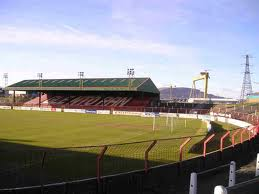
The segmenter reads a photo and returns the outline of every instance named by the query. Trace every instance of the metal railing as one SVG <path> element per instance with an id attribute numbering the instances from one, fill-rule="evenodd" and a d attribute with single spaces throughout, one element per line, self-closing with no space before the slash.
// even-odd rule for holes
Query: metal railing
<path id="1" fill-rule="evenodd" d="M 214 189 L 214 194 L 222 194 L 241 193 L 256 193 L 258 192 L 259 174 L 259 154 L 257 154 L 257 158 L 255 170 L 255 178 L 242 182 L 236 183 L 236 169 L 234 161 L 233 164 L 232 168 L 230 168 L 229 175 L 229 183 L 227 187 L 221 186 L 216 186 Z M 195 178 L 194 176 L 193 179 Z M 197 180 L 196 183 L 197 185 Z M 193 181 L 195 181 L 194 179 Z"/>
<path id="2" fill-rule="evenodd" d="M 20 187 L 38 185 L 46 185 L 55 182 L 70 182 L 76 180 L 80 180 L 92 178 L 96 178 L 100 181 L 104 176 L 144 169 L 147 174 L 150 168 L 164 164 L 180 163 L 184 160 L 200 156 L 206 157 L 208 153 L 219 151 L 224 152 L 225 149 L 252 139 L 257 135 L 258 129 L 258 125 L 250 130 L 246 129 L 240 130 L 241 129 L 230 130 L 227 139 L 225 131 L 215 134 L 204 134 L 196 136 L 181 137 L 177 138 L 160 139 L 128 143 L 94 146 L 72 147 L 68 147 L 56 149 L 26 149 L 11 151 L 5 150 L 1 150 L 1 157 L 5 159 L 0 161 L 0 172 L 1 188 Z M 236 113 L 238 118 L 241 116 L 244 120 L 249 121 L 250 115 L 243 117 L 242 113 Z"/>
<path id="3" fill-rule="evenodd" d="M 209 153 L 220 150 L 223 152 L 228 147 L 241 142 L 240 137 L 242 130 L 236 129 L 229 132 L 231 135 L 229 139 L 224 139 L 224 145 L 221 144 L 219 139 L 225 135 L 225 131 L 218 134 L 210 134 L 175 138 L 161 139 L 128 143 L 95 146 L 73 147 L 54 149 L 37 149 L 9 151 L 1 151 L 1 157 L 6 159 L 1 161 L 0 174 L 1 185 L 2 189 L 15 186 L 20 187 L 31 185 L 46 184 L 56 182 L 77 180 L 97 177 L 98 181 L 104 176 L 144 169 L 148 174 L 149 168 L 165 164 L 170 164 L 180 162 L 184 160 L 199 156 L 205 157 Z M 243 141 L 249 140 L 249 135 L 243 135 Z M 230 142 L 234 135 L 235 141 Z M 254 136 L 255 134 L 250 135 Z"/>

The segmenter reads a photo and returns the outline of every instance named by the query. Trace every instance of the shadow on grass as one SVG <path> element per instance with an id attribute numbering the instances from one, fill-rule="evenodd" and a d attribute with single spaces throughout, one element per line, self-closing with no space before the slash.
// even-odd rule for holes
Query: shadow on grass
<path id="1" fill-rule="evenodd" d="M 224 129 L 223 125 L 220 124 L 216 122 L 211 122 L 212 128 L 212 129 L 205 137 L 195 144 L 193 145 L 189 151 L 189 153 L 196 154 L 203 154 L 204 141 L 205 142 L 212 134 L 216 134 L 215 135 L 207 144 L 207 153 L 210 152 L 215 151 L 220 149 L 220 140 L 223 135 L 228 131 Z M 231 145 L 231 142 L 228 136 L 224 141 L 224 147 Z"/>
<path id="2" fill-rule="evenodd" d="M 0 163 L 0 176 L 1 184 L 0 188 L 9 188 L 29 186 L 59 182 L 76 180 L 96 177 L 96 163 L 98 155 L 101 151 L 101 147 L 91 147 L 67 149 L 56 149 L 33 146 L 17 143 L 11 140 L 4 141 L 3 138 L 0 142 L 0 152 L 1 156 Z M 144 151 L 147 147 L 146 145 L 139 145 L 139 147 L 135 147 L 135 151 L 129 150 L 129 147 L 119 147 L 120 145 L 116 147 L 107 148 L 106 154 L 103 159 L 103 163 L 101 171 L 103 175 L 108 175 L 142 169 L 144 168 Z M 157 165 L 161 163 L 151 161 L 153 165 Z"/>

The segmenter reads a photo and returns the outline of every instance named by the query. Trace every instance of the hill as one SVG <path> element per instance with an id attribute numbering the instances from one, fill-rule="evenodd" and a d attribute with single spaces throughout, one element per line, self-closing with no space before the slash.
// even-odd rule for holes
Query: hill
<path id="1" fill-rule="evenodd" d="M 173 98 L 189 98 L 190 92 L 191 92 L 191 88 L 181 87 L 176 87 L 178 88 L 173 88 L 172 90 L 172 94 Z M 160 98 L 163 99 L 169 99 L 170 97 L 170 88 L 159 88 L 160 92 Z M 196 89 L 196 94 L 197 92 L 198 97 L 203 97 L 204 93 L 205 92 L 199 91 L 201 90 Z M 211 98 L 225 98 L 223 97 L 217 96 L 212 94 L 208 94 L 208 97 Z"/>

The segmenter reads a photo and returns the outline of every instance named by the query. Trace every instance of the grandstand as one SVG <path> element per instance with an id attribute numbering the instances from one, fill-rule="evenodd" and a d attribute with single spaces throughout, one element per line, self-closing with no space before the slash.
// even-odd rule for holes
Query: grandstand
<path id="1" fill-rule="evenodd" d="M 24 80 L 9 86 L 5 90 L 14 91 L 14 94 L 18 91 L 26 91 L 27 95 L 30 99 L 22 102 L 16 99 L 15 95 L 13 95 L 13 102 L 8 105 L 19 106 L 50 108 L 62 108 L 94 110 L 107 110 L 149 112 L 187 113 L 192 113 L 207 114 L 213 104 L 180 102 L 173 102 L 170 100 L 160 100 L 160 93 L 158 89 L 150 78 L 88 78 L 86 79 L 60 79 L 28 80 Z"/>
<path id="2" fill-rule="evenodd" d="M 33 98 L 21 105 L 28 106 L 51 107 L 57 108 L 59 107 L 64 108 L 76 108 L 107 109 L 111 109 L 115 107 L 139 107 L 154 106 L 159 102 L 160 92 L 150 78 L 88 78 L 86 79 L 55 79 L 33 80 L 24 80 L 9 86 L 5 90 L 18 91 L 25 91 L 29 94 L 37 94 L 37 97 Z M 15 104 L 15 94 L 14 96 L 13 104 Z"/>

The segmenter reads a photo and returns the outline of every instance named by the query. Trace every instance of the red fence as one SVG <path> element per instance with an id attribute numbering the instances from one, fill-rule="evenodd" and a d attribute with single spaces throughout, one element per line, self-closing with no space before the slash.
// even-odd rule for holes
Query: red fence
<path id="1" fill-rule="evenodd" d="M 211 134 L 196 136 L 165 139 L 159 139 L 151 141 L 145 141 L 129 143 L 98 146 L 75 147 L 56 149 L 32 150 L 12 152 L 1 152 L 2 157 L 4 157 L 9 164 L 2 164 L 0 171 L 0 179 L 7 181 L 12 184 L 6 184 L 3 180 L 1 187 L 20 187 L 36 184 L 43 184 L 60 181 L 77 180 L 85 178 L 97 177 L 98 183 L 103 176 L 122 173 L 131 171 L 144 169 L 147 174 L 150 168 L 164 164 L 181 162 L 184 160 L 199 156 L 206 158 L 208 153 L 220 150 L 223 152 L 226 148 L 240 144 L 251 139 L 249 134 L 254 137 L 258 132 L 255 130 L 248 131 L 247 129 L 242 130 L 236 129 L 231 131 L 227 132 L 229 138 L 226 138 L 226 133 L 223 131 L 217 134 Z M 6 169 L 11 163 L 15 165 L 15 168 Z M 242 132 L 246 130 L 247 133 Z M 14 161 L 16 159 L 20 161 Z"/>
<path id="2" fill-rule="evenodd" d="M 25 186 L 51 183 L 60 181 L 77 180 L 85 178 L 97 177 L 99 182 L 103 176 L 144 169 L 148 174 L 150 167 L 158 166 L 163 164 L 176 163 L 199 156 L 206 158 L 208 153 L 214 152 L 220 150 L 222 153 L 227 148 L 250 140 L 256 136 L 258 132 L 258 124 L 255 127 L 247 129 L 238 129 L 227 131 L 223 131 L 213 134 L 206 134 L 197 136 L 174 138 L 119 144 L 96 146 L 75 147 L 55 149 L 32 149 L 11 151 L 7 150 L 1 150 L 1 157 L 6 159 L 0 164 L 0 180 L 3 180 L 0 187 L 20 187 Z M 250 115 L 245 113 L 234 112 L 230 114 L 235 118 L 249 122 L 258 120 L 257 116 Z M 153 107 L 153 110 L 162 110 L 161 108 L 157 109 Z"/>
<path id="3" fill-rule="evenodd" d="M 259 115 L 255 115 L 259 112 L 259 107 L 257 106 L 248 106 L 250 107 L 245 107 L 243 112 L 238 111 L 237 112 L 237 108 L 222 107 L 220 108 L 216 107 L 210 110 L 215 114 L 219 114 L 222 116 L 231 116 L 231 118 L 248 122 L 249 123 L 256 125 L 259 124 Z M 242 108 L 241 109 L 240 107 L 241 111 L 244 109 Z M 254 114 L 255 112 L 256 114 Z"/>

